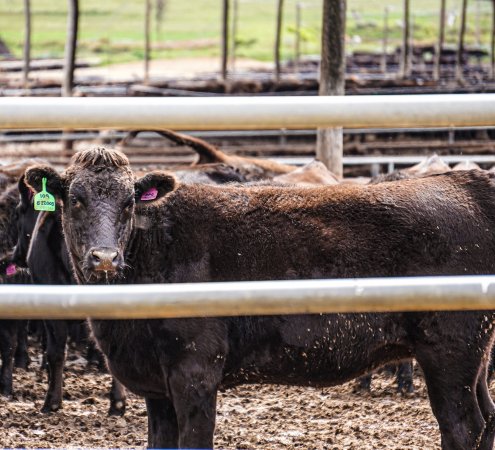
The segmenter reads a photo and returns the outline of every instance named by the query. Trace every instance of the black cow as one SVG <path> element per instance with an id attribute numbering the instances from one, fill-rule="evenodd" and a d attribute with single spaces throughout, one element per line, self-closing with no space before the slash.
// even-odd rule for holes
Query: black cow
<path id="1" fill-rule="evenodd" d="M 13 372 L 14 366 L 26 369 L 30 363 L 27 348 L 27 321 L 23 320 L 0 320 L 0 355 L 2 363 L 0 374 L 0 394 L 7 397 L 12 397 L 13 393 Z M 9 257 L 0 259 L 0 284 L 30 284 L 30 276 L 28 272 L 13 265 Z"/>
<path id="2" fill-rule="evenodd" d="M 17 207 L 18 233 L 18 240 L 14 249 L 13 258 L 16 264 L 20 266 L 27 266 L 31 274 L 31 281 L 36 284 L 71 284 L 75 282 L 71 271 L 68 253 L 62 235 L 60 215 L 58 211 L 53 214 L 43 212 L 39 213 L 33 209 L 32 192 L 26 185 L 23 176 L 19 182 L 20 201 Z M 52 413 L 62 408 L 63 388 L 63 371 L 65 363 L 65 353 L 69 332 L 71 326 L 85 327 L 85 321 L 53 320 L 43 320 L 44 327 L 46 334 L 46 352 L 48 376 L 48 387 L 43 406 L 41 412 L 46 413 Z M 113 379 L 110 394 L 110 402 L 109 415 L 116 415 L 120 416 L 124 414 L 126 405 L 125 390 L 117 380 Z M 89 343 L 89 351 L 91 352 L 92 342 Z M 32 235 L 36 235 L 37 239 L 31 239 Z"/>
<path id="3" fill-rule="evenodd" d="M 14 178 L 0 171 L 0 223 L 0 253 L 1 257 L 0 264 L 0 283 L 18 284 L 26 283 L 30 277 L 23 271 L 16 268 L 11 262 L 10 254 L 17 238 L 17 215 L 16 206 L 19 200 L 18 183 Z M 27 320 L 0 320 L 0 351 L 2 363 L 0 378 L 0 394 L 9 397 L 13 395 L 13 387 L 12 383 L 14 366 L 27 369 L 30 361 L 27 348 Z"/>
<path id="4" fill-rule="evenodd" d="M 113 283 L 184 282 L 289 279 L 300 278 L 486 274 L 495 274 L 495 178 L 479 171 L 457 172 L 424 178 L 366 186 L 337 186 L 316 188 L 224 187 L 181 185 L 169 172 L 153 172 L 135 181 L 126 156 L 116 151 L 97 149 L 77 153 L 68 169 L 61 175 L 49 167 L 33 167 L 26 172 L 26 181 L 39 192 L 43 176 L 48 179 L 48 190 L 62 201 L 63 230 L 78 283 Z M 415 357 L 423 371 L 433 411 L 438 421 L 444 449 L 492 449 L 495 430 L 495 407 L 489 395 L 486 377 L 487 360 L 493 341 L 494 311 L 464 312 L 297 315 L 113 321 L 90 320 L 91 329 L 108 362 L 110 370 L 127 388 L 146 399 L 148 414 L 148 444 L 152 447 L 212 447 L 218 387 L 258 382 L 326 386 L 342 383 L 390 362 Z"/>

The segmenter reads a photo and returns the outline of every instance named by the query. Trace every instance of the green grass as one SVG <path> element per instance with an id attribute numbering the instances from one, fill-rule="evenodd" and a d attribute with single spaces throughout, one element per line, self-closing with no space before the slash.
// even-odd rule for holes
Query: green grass
<path id="1" fill-rule="evenodd" d="M 139 60 L 143 55 L 143 43 L 144 1 L 102 0 L 80 0 L 81 15 L 78 57 L 98 57 L 103 64 Z M 166 0 L 167 5 L 161 31 L 157 31 L 154 16 L 152 26 L 152 42 L 156 43 L 184 41 L 182 47 L 170 50 L 153 50 L 153 58 L 173 58 L 185 56 L 217 56 L 221 52 L 219 48 L 221 9 L 219 0 Z M 401 36 L 402 0 L 348 0 L 347 51 L 366 49 L 380 51 L 383 32 L 383 20 L 385 4 L 391 7 L 389 22 L 390 33 L 389 44 L 390 49 L 400 44 Z M 275 0 L 239 0 L 238 42 L 237 55 L 267 61 L 272 60 L 275 25 Z M 33 57 L 63 57 L 66 26 L 66 0 L 32 0 L 33 39 Z M 23 42 L 23 2 L 19 0 L 0 0 L 0 36 L 17 57 L 21 57 Z M 411 0 L 414 25 L 414 40 L 419 43 L 434 43 L 437 37 L 439 0 Z M 308 0 L 302 10 L 302 54 L 318 54 L 320 45 L 321 9 L 322 0 Z M 481 44 L 488 48 L 491 30 L 491 4 L 487 1 L 480 2 L 479 22 L 476 20 L 476 2 L 472 1 L 469 8 L 467 40 L 468 44 L 476 44 L 475 28 L 479 24 Z M 294 57 L 296 0 L 285 0 L 282 55 L 285 60 Z M 447 28 L 448 43 L 456 44 L 459 21 L 458 16 L 454 25 Z M 209 39 L 212 43 L 201 48 L 187 45 L 187 41 L 197 41 Z M 461 0 L 449 0 L 447 10 L 459 12 Z"/>

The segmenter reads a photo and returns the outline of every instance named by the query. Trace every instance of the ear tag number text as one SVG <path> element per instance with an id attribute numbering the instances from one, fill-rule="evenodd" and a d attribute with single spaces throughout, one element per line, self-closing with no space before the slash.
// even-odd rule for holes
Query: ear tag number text
<path id="1" fill-rule="evenodd" d="M 47 180 L 44 176 L 42 179 L 42 191 L 34 196 L 34 209 L 38 211 L 47 211 L 51 212 L 55 211 L 56 205 L 55 199 L 53 195 L 46 191 L 46 184 Z"/>

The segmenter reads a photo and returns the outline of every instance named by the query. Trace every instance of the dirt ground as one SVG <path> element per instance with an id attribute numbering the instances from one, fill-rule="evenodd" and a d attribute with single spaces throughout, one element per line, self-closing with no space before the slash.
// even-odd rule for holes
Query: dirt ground
<path id="1" fill-rule="evenodd" d="M 219 394 L 215 442 L 216 448 L 259 449 L 438 449 L 440 440 L 437 424 L 431 412 L 421 374 L 415 370 L 415 394 L 405 397 L 396 394 L 394 378 L 384 374 L 374 375 L 371 394 L 354 393 L 354 381 L 337 387 L 321 389 L 278 386 L 244 386 Z M 14 384 L 15 395 L 11 400 L 0 398 L 0 447 L 18 448 L 23 447 L 38 448 L 83 447 L 142 448 L 146 446 L 147 422 L 144 400 L 130 394 L 125 417 L 107 417 L 110 377 L 94 368 L 88 369 L 80 351 L 69 349 L 65 375 L 65 397 L 63 410 L 46 416 L 40 412 L 46 387 L 46 374 L 40 370 L 41 354 L 31 345 L 32 367 L 26 372 L 16 368 Z"/>
<path id="2" fill-rule="evenodd" d="M 157 78 L 192 78 L 201 74 L 220 73 L 220 58 L 206 57 L 197 57 L 193 58 L 181 58 L 162 60 L 151 60 L 149 71 L 150 79 Z M 94 81 L 115 82 L 133 80 L 137 82 L 142 81 L 144 74 L 144 62 L 129 62 L 96 67 L 77 68 L 75 72 L 76 83 L 90 78 Z M 273 70 L 273 63 L 265 62 L 244 58 L 236 58 L 235 72 L 243 72 L 253 70 Z M 29 80 L 46 80 L 61 81 L 64 73 L 60 70 L 40 70 L 31 72 Z M 21 76 L 19 72 L 9 72 L 1 74 L 3 79 L 10 80 L 19 80 Z"/>

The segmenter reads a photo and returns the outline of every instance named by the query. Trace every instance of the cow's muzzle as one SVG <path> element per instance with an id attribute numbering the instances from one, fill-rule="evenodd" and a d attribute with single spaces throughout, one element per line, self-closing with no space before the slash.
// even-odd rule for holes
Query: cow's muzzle
<path id="1" fill-rule="evenodd" d="M 97 272 L 115 272 L 122 269 L 123 263 L 120 251 L 116 248 L 102 247 L 99 247 L 90 249 L 86 257 L 86 266 L 89 270 Z"/>

